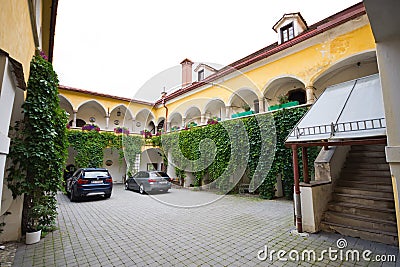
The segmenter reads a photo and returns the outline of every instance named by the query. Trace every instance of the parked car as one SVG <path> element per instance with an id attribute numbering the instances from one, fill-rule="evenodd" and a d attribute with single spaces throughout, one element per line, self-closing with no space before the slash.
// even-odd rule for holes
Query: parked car
<path id="1" fill-rule="evenodd" d="M 76 201 L 83 197 L 90 196 L 98 195 L 102 195 L 106 198 L 110 198 L 112 191 L 113 185 L 113 181 L 111 176 L 108 170 L 104 168 L 81 168 L 76 171 L 66 182 L 66 191 L 70 198 L 72 202 Z"/>
<path id="2" fill-rule="evenodd" d="M 140 171 L 128 178 L 125 183 L 125 190 L 131 190 L 138 191 L 142 194 L 151 192 L 152 191 L 163 191 L 167 192 L 171 187 L 171 179 L 165 172 L 157 171 Z"/>

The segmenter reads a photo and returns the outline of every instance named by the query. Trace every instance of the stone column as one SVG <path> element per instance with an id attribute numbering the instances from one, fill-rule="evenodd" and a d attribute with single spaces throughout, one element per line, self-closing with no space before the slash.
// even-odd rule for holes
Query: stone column
<path id="1" fill-rule="evenodd" d="M 73 110 L 73 119 L 72 126 L 73 128 L 77 127 L 76 124 L 77 117 L 77 113 L 78 111 L 77 110 Z"/>
<path id="2" fill-rule="evenodd" d="M 181 129 L 184 129 L 185 127 L 186 122 L 186 118 L 184 117 L 182 117 L 182 125 Z"/>
<path id="3" fill-rule="evenodd" d="M 200 124 L 202 125 L 206 124 L 207 117 L 206 119 L 206 114 L 201 114 L 201 119 Z"/>
<path id="4" fill-rule="evenodd" d="M 131 120 L 132 125 L 131 123 L 132 126 L 131 129 L 131 132 L 135 132 L 136 126 L 136 120 L 134 116 Z"/>
<path id="5" fill-rule="evenodd" d="M 306 87 L 306 103 L 309 104 L 313 104 L 315 102 L 315 98 L 314 94 L 316 89 L 315 88 L 313 85 L 310 85 Z"/>
<path id="6" fill-rule="evenodd" d="M 171 122 L 167 122 L 166 125 L 166 131 L 169 132 L 171 131 Z"/>
<path id="7" fill-rule="evenodd" d="M 109 122 L 110 116 L 108 113 L 105 117 L 106 120 L 106 124 L 105 129 L 109 129 Z"/>
<path id="8" fill-rule="evenodd" d="M 264 99 L 264 97 L 260 97 L 259 99 L 258 97 L 259 105 L 259 113 L 261 113 L 265 112 Z"/>
<path id="9" fill-rule="evenodd" d="M 231 106 L 226 106 L 225 110 L 226 108 L 226 114 L 225 112 L 226 116 L 226 119 L 230 119 L 231 118 L 231 114 L 232 110 Z"/>

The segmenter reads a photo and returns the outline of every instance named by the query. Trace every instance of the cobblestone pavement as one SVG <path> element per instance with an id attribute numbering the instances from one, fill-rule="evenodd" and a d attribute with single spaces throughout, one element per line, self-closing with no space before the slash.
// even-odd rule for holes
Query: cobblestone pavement
<path id="1" fill-rule="evenodd" d="M 168 266 L 326 266 L 382 266 L 381 262 L 351 261 L 332 260 L 326 252 L 322 261 L 291 261 L 288 256 L 296 257 L 296 252 L 288 252 L 295 249 L 301 254 L 306 249 L 316 251 L 317 258 L 322 251 L 330 248 L 338 250 L 337 241 L 342 235 L 321 233 L 303 237 L 289 233 L 293 228 L 293 203 L 285 200 L 264 200 L 234 196 L 227 196 L 209 205 L 196 208 L 179 208 L 166 205 L 155 200 L 149 195 L 141 195 L 135 192 L 123 190 L 122 185 L 116 185 L 112 196 L 109 200 L 95 199 L 72 204 L 65 195 L 58 194 L 59 212 L 57 223 L 60 229 L 49 234 L 38 243 L 33 245 L 20 245 L 17 250 L 13 266 Z M 335 253 L 340 259 L 340 251 L 344 252 L 348 249 L 361 251 L 372 250 L 371 258 L 381 254 L 397 256 L 398 248 L 353 238 L 346 237 L 347 247 Z M 209 199 L 212 193 L 190 191 L 182 189 L 172 189 L 168 194 L 159 195 L 165 202 L 170 198 Z M 272 252 L 273 259 L 261 260 L 266 246 L 269 252 L 283 250 L 287 252 L 283 257 L 288 261 L 278 261 L 278 252 Z M 395 266 L 395 263 L 384 263 L 383 266 Z"/>

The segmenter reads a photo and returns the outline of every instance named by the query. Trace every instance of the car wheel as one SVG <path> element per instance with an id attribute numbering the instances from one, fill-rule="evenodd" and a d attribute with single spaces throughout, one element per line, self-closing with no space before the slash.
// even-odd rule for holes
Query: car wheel
<path id="1" fill-rule="evenodd" d="M 144 194 L 145 192 L 143 184 L 141 184 L 139 188 L 139 192 L 140 194 Z"/>
<path id="2" fill-rule="evenodd" d="M 124 188 L 125 190 L 129 190 L 129 187 L 127 182 L 126 181 Z"/>
<path id="3" fill-rule="evenodd" d="M 70 195 L 70 201 L 72 202 L 76 202 L 78 199 L 75 195 L 73 190 L 71 190 Z"/>
<path id="4" fill-rule="evenodd" d="M 111 193 L 110 194 L 106 194 L 103 196 L 107 199 L 111 197 Z"/>

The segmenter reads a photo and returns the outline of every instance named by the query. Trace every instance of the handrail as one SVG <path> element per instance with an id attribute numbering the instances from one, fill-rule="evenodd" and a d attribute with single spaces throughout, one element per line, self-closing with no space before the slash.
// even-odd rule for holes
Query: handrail
<path id="1" fill-rule="evenodd" d="M 329 134 L 333 136 L 337 133 L 349 132 L 370 130 L 377 129 L 386 129 L 386 123 L 385 118 L 376 118 L 374 119 L 361 120 L 345 122 L 337 123 L 333 123 L 324 125 L 320 125 L 305 127 L 297 127 L 290 135 L 290 137 L 296 137 L 297 139 L 301 136 L 309 136 L 323 134 Z"/>

